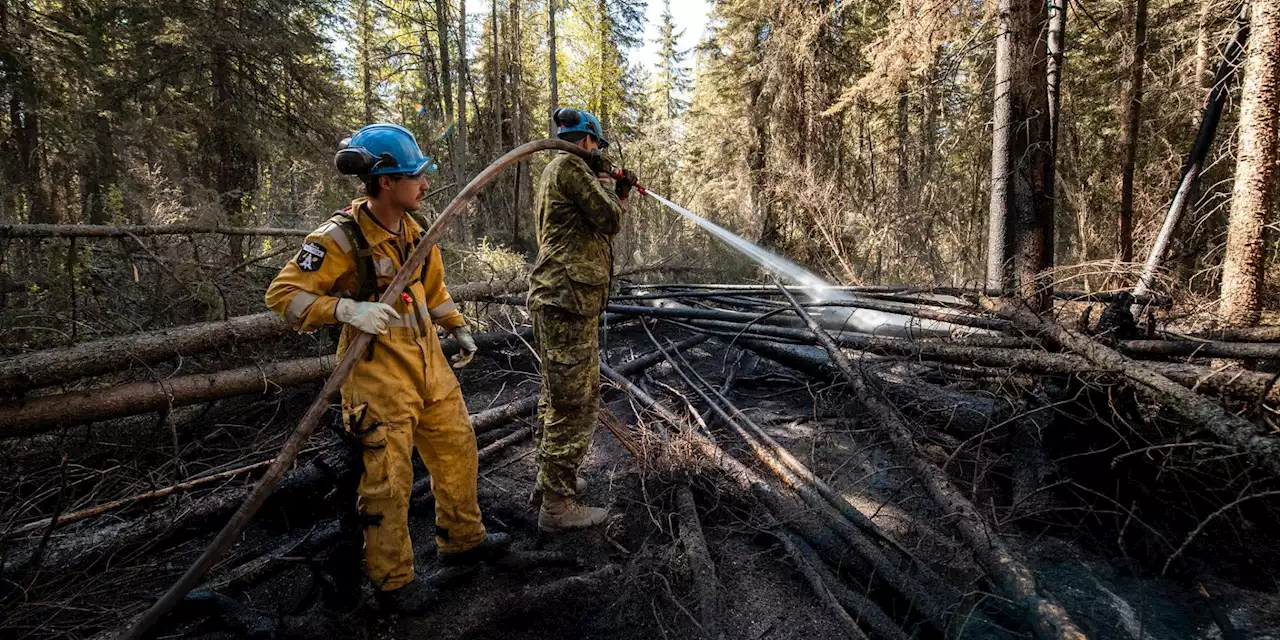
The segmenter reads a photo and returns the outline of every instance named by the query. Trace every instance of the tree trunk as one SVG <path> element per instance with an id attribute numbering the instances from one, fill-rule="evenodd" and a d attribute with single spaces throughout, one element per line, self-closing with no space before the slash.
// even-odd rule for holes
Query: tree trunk
<path id="1" fill-rule="evenodd" d="M 88 342 L 68 348 L 53 349 L 12 356 L 0 360 L 0 394 L 9 394 L 66 382 L 207 351 L 229 343 L 246 343 L 285 335 L 292 330 L 275 313 L 266 312 L 223 321 L 203 323 Z"/>
<path id="2" fill-rule="evenodd" d="M 1265 231 L 1271 215 L 1273 180 L 1277 155 L 1277 111 L 1280 105 L 1280 0 L 1255 0 L 1252 4 L 1250 43 L 1241 100 L 1242 106 L 1239 127 L 1239 146 L 1222 279 L 1222 292 L 1219 314 L 1225 325 L 1238 327 L 1256 325 L 1260 317 L 1260 296 L 1263 285 L 1266 256 Z"/>
<path id="3" fill-rule="evenodd" d="M 1047 9 L 1045 3 L 1032 0 L 1016 0 L 1013 21 L 1016 26 L 1012 93 L 1015 129 L 1014 155 L 1008 159 L 1013 169 L 1013 215 L 1016 220 L 1015 243 L 1015 266 L 1020 297 L 1039 309 L 1046 309 L 1051 303 L 1049 285 L 1041 279 L 1053 263 L 1053 196 L 1051 192 L 1054 163 L 1051 147 L 1047 78 L 1049 65 L 1046 44 Z M 1065 12 L 1055 12 L 1064 19 L 1054 23 L 1065 27 Z"/>
<path id="4" fill-rule="evenodd" d="M 271 311 L 236 317 L 223 321 L 202 323 L 87 342 L 72 347 L 44 350 L 0 359 L 0 395 L 16 394 L 29 390 L 73 381 L 205 352 L 229 344 L 241 344 L 287 336 L 293 329 Z M 518 280 L 510 282 L 474 282 L 450 287 L 451 299 L 460 302 L 527 290 L 527 282 Z M 477 344 L 504 345 L 511 338 L 508 334 L 477 334 Z M 442 349 L 449 352 L 457 347 L 451 338 L 442 342 Z"/>
<path id="5" fill-rule="evenodd" d="M 1235 33 L 1216 72 L 1211 89 L 1206 101 L 1199 131 L 1182 169 L 1182 176 L 1159 232 L 1146 260 L 1133 294 L 1138 296 L 1146 294 L 1149 290 L 1156 271 L 1160 266 L 1181 216 L 1185 210 L 1198 183 L 1200 172 L 1212 147 L 1228 96 L 1231 82 L 1244 51 L 1249 35 L 1250 26 L 1248 5 L 1244 5 L 1237 16 Z"/>
<path id="6" fill-rule="evenodd" d="M 1045 320 L 1026 308 L 983 300 L 984 306 L 1015 322 L 1022 329 L 1042 336 L 1059 347 L 1083 356 L 1097 367 L 1128 379 L 1132 388 L 1150 402 L 1178 415 L 1185 423 L 1185 433 L 1195 429 L 1207 431 L 1223 443 L 1231 445 L 1248 454 L 1263 470 L 1273 474 L 1280 474 L 1280 440 L 1261 433 L 1253 424 L 1238 415 L 1228 412 L 1220 405 L 1180 385 L 1145 363 L 1139 363 L 1088 337 L 1062 327 L 1050 320 Z M 1269 19 L 1274 26 L 1277 16 L 1273 2 Z M 1271 25 L 1272 36 L 1277 35 Z"/>
<path id="7" fill-rule="evenodd" d="M 176 377 L 159 382 L 142 382 L 14 401 L 0 405 L 0 438 L 32 435 L 57 427 L 94 422 L 252 393 L 265 393 L 279 387 L 294 386 L 326 377 L 332 372 L 335 363 L 334 356 L 316 357 L 225 371 Z M 247 334 L 245 324 L 227 326 L 229 323 L 209 323 L 178 335 L 192 350 L 207 349 L 212 342 L 240 341 Z M 530 339 L 531 329 L 516 334 L 495 332 L 475 335 L 476 343 L 482 350 L 506 347 L 513 342 Z M 167 350 L 155 343 L 156 337 L 153 333 L 147 341 L 134 342 L 158 360 L 170 357 L 174 350 L 171 342 Z M 251 335 L 260 339 L 277 330 L 259 316 L 245 316 L 244 320 L 252 320 L 259 333 Z M 458 352 L 457 340 L 442 340 L 441 350 L 448 356 Z M 108 345 L 119 350 L 120 343 Z M 8 362 L 0 363 L 8 369 Z"/>
<path id="8" fill-rule="evenodd" d="M 87 155 L 85 166 L 82 171 L 83 177 L 82 218 L 91 224 L 106 225 L 109 221 L 107 201 L 116 181 L 116 163 L 111 122 L 107 114 L 115 108 L 112 82 L 107 74 L 100 72 L 95 80 L 97 92 L 92 113 L 86 118 L 86 128 L 90 130 L 94 141 L 93 152 Z M 94 15 L 86 17 L 92 25 L 88 27 L 88 58 L 90 66 L 95 69 L 102 69 L 107 61 L 104 18 Z"/>
<path id="9" fill-rule="evenodd" d="M 466 52 L 467 43 L 466 32 L 466 0 L 459 0 L 458 41 L 458 53 L 457 68 L 458 72 L 457 113 L 455 172 L 455 182 L 459 190 L 466 184 L 469 175 L 468 166 L 467 115 L 466 99 L 467 75 L 468 70 Z"/>
<path id="10" fill-rule="evenodd" d="M 510 57 L 509 71 L 511 79 L 510 95 L 513 112 L 513 147 L 524 143 L 527 137 L 525 112 L 523 102 L 523 70 L 521 58 L 522 26 L 519 0 L 509 0 L 510 12 L 510 23 L 509 28 L 511 36 L 509 47 Z M 512 246 L 516 251 L 520 251 L 519 220 L 525 208 L 525 193 L 528 187 L 529 160 L 521 160 L 515 167 L 513 204 L 511 217 L 513 221 L 513 231 Z"/>
<path id="11" fill-rule="evenodd" d="M 550 119 L 550 115 L 559 107 L 558 66 L 558 54 L 556 24 L 556 6 L 559 0 L 548 0 L 549 62 L 550 102 L 548 114 L 548 137 L 553 138 L 556 134 L 556 126 Z"/>
<path id="12" fill-rule="evenodd" d="M 121 238 L 169 235 L 213 234 L 248 236 L 304 237 L 310 234 L 311 230 L 295 229 L 244 227 L 232 227 L 195 223 L 178 223 L 167 225 L 143 225 L 121 226 L 36 224 L 28 225 L 0 225 L 0 238 Z"/>
<path id="13" fill-rule="evenodd" d="M 1140 127 L 1146 52 L 1147 48 L 1146 29 L 1148 0 L 1134 0 L 1132 4 L 1125 4 L 1126 22 L 1132 24 L 1133 32 L 1129 70 L 1129 80 L 1124 100 L 1125 116 L 1121 123 L 1120 141 L 1122 154 L 1120 192 L 1119 226 L 1117 258 L 1120 262 L 1130 262 L 1133 258 L 1133 188 L 1138 136 Z"/>
<path id="14" fill-rule="evenodd" d="M 183 376 L 159 382 L 145 382 L 131 383 L 109 388 L 40 397 L 6 404 L 0 415 L 0 437 L 34 436 L 59 426 L 67 426 L 128 416 L 240 395 L 270 392 L 275 389 L 322 379 L 332 372 L 335 363 L 333 355 L 270 364 L 208 374 Z"/>
<path id="15" fill-rule="evenodd" d="M 698 607 L 700 623 L 704 634 L 712 640 L 721 640 L 725 637 L 720 627 L 720 600 L 715 565 L 709 553 L 699 520 L 693 495 L 687 483 L 679 485 L 676 495 L 679 520 L 679 536 L 688 558 L 698 596 Z"/>
<path id="16" fill-rule="evenodd" d="M 607 83 L 606 78 L 606 62 L 609 43 L 610 27 L 607 0 L 597 0 L 597 9 L 599 22 L 597 68 L 595 95 L 596 106 L 594 110 L 601 122 L 601 126 L 607 126 L 608 116 L 607 99 L 605 91 Z"/>
<path id="17" fill-rule="evenodd" d="M 1056 163 L 1059 145 L 1059 131 L 1061 120 L 1061 88 L 1065 64 L 1065 47 L 1069 0 L 1051 0 L 1048 4 L 1048 27 L 1046 73 L 1049 147 L 1048 156 L 1042 169 L 1045 182 L 1044 197 L 1047 201 L 1042 212 L 1042 222 L 1045 226 L 1045 257 L 1043 268 L 1051 268 L 1054 264 L 1056 233 Z M 1052 304 L 1047 299 L 1044 304 Z"/>
<path id="18" fill-rule="evenodd" d="M 499 17 L 497 0 L 491 0 L 491 52 L 492 56 L 491 67 L 491 94 L 490 99 L 493 106 L 493 137 L 495 150 L 500 149 L 504 146 L 502 133 L 503 129 L 503 112 L 505 105 L 502 95 L 502 70 L 499 41 Z"/>
<path id="19" fill-rule="evenodd" d="M 1016 283 L 1021 297 L 1040 307 L 1048 306 L 1052 297 L 1039 278 L 1053 263 L 1053 201 L 1051 192 L 1053 168 L 1047 82 L 1048 58 L 1045 47 L 1047 14 L 1044 4 L 1026 0 L 1001 0 L 998 6 L 998 31 L 996 41 L 996 80 L 993 123 L 992 180 L 988 241 L 987 289 L 994 293 L 1008 293 Z M 1065 13 L 1055 12 L 1063 18 L 1055 23 L 1065 27 Z"/>
<path id="20" fill-rule="evenodd" d="M 93 160 L 86 170 L 87 178 L 84 189 L 85 208 L 84 217 L 90 224 L 101 225 L 110 222 L 108 201 L 116 182 L 116 160 L 114 152 L 113 130 L 110 119 L 104 113 L 108 107 L 103 104 L 98 113 L 93 116 L 92 123 L 94 134 L 94 149 Z"/>
<path id="21" fill-rule="evenodd" d="M 360 0 L 357 7 L 358 15 L 358 37 L 359 41 L 363 115 L 363 124 L 370 124 L 374 122 L 374 114 L 375 88 L 373 84 L 372 55 L 372 47 L 374 35 L 370 7 L 370 0 Z"/>
<path id="22" fill-rule="evenodd" d="M 211 76 L 213 95 L 212 112 L 214 119 L 212 137 L 216 167 L 215 185 L 228 226 L 246 226 L 247 200 L 256 188 L 257 178 L 257 160 L 249 135 L 244 130 L 237 104 L 237 94 L 234 85 L 232 53 L 226 42 L 235 26 L 222 0 L 216 0 L 213 7 L 215 25 L 211 50 Z M 244 259 L 244 236 L 230 235 L 228 239 L 229 250 L 228 264 L 237 264 Z"/>
<path id="23" fill-rule="evenodd" d="M 1199 7 L 1197 27 L 1196 52 L 1194 86 L 1202 88 L 1208 88 L 1210 79 L 1207 75 L 1209 59 L 1213 52 L 1210 46 L 1210 41 L 1213 10 L 1216 4 L 1213 0 L 1199 0 Z"/>
<path id="24" fill-rule="evenodd" d="M 974 551 L 988 578 L 1023 616 L 1038 639 L 1082 640 L 1086 637 L 1078 628 L 1055 598 L 1037 585 L 1034 574 L 1005 544 L 978 510 L 952 483 L 943 471 L 924 457 L 916 445 L 912 431 L 895 409 L 887 405 L 867 388 L 864 372 L 860 374 L 827 333 L 803 309 L 789 293 L 788 299 L 840 371 L 861 403 L 875 418 L 874 423 L 892 443 L 926 491 L 941 509 L 955 518 L 955 526 Z"/>
<path id="25" fill-rule="evenodd" d="M 909 106 L 908 95 L 909 88 L 908 83 L 905 79 L 900 82 L 897 90 L 898 94 L 896 110 L 897 162 L 896 191 L 898 215 L 906 215 L 909 184 L 909 127 L 908 110 Z"/>
<path id="26" fill-rule="evenodd" d="M 5 80 L 9 87 L 9 107 L 10 132 L 14 141 L 16 182 L 22 185 L 22 192 L 26 207 L 27 221 L 36 224 L 57 222 L 57 216 L 52 209 L 42 175 L 39 124 L 40 97 L 31 66 L 31 22 L 30 9 L 19 3 L 11 12 L 7 2 L 0 4 L 0 39 L 5 41 L 0 47 L 0 64 L 5 70 Z M 24 8 L 28 9 L 25 15 L 20 14 Z M 24 46 L 11 43 L 26 43 Z"/>
<path id="27" fill-rule="evenodd" d="M 760 229 L 758 243 L 765 247 L 774 247 L 778 240 L 778 225 L 767 202 L 765 170 L 769 143 L 768 130 L 768 117 L 764 103 L 764 79 L 758 79 L 744 84 L 751 130 L 746 156 L 748 177 L 747 218 L 750 223 L 758 224 Z"/>
<path id="28" fill-rule="evenodd" d="M 457 122 L 454 117 L 454 97 L 451 70 L 448 36 L 450 32 L 449 17 L 449 0 L 436 0 L 437 33 L 443 90 L 442 95 L 445 111 L 446 127 L 453 125 L 455 134 L 447 141 L 450 151 L 450 158 L 456 178 L 458 161 L 457 154 Z M 460 191 L 464 184 L 459 182 L 456 186 Z"/>
<path id="29" fill-rule="evenodd" d="M 1013 266 L 1015 219 L 1013 215 L 1014 193 L 1013 184 L 1016 147 L 1013 80 L 1016 50 L 1016 25 L 1014 21 L 1014 0 L 999 0 L 997 10 L 996 54 L 995 55 L 990 203 L 988 227 L 986 290 L 990 295 L 1003 295 L 1012 289 L 1014 282 Z"/>

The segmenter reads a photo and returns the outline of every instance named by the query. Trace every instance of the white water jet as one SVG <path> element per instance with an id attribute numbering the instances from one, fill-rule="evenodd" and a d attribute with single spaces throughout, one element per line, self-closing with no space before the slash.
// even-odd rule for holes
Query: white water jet
<path id="1" fill-rule="evenodd" d="M 924 337 L 955 337 L 993 333 L 947 322 L 928 320 L 902 314 L 888 313 L 865 309 L 845 307 L 824 307 L 813 312 L 825 327 L 835 330 L 846 330 L 875 335 L 901 338 Z M 832 300 L 857 301 L 857 296 L 836 289 L 820 277 L 796 263 L 773 253 L 649 190 L 647 194 L 708 232 L 780 278 L 805 288 L 815 301 Z"/>

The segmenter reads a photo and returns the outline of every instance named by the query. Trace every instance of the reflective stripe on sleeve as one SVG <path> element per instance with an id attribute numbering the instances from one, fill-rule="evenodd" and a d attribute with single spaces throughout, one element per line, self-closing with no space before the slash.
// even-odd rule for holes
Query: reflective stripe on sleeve
<path id="1" fill-rule="evenodd" d="M 353 248 L 346 232 L 339 225 L 332 223 L 328 223 L 319 230 L 329 236 L 338 246 L 344 253 L 350 254 Z"/>
<path id="2" fill-rule="evenodd" d="M 293 325 L 297 325 L 301 323 L 301 316 L 320 296 L 303 291 L 297 293 L 286 308 L 285 315 L 286 320 Z"/>
<path id="3" fill-rule="evenodd" d="M 430 316 L 434 319 L 442 318 L 450 315 L 458 311 L 457 305 L 450 299 L 443 303 L 429 310 Z"/>

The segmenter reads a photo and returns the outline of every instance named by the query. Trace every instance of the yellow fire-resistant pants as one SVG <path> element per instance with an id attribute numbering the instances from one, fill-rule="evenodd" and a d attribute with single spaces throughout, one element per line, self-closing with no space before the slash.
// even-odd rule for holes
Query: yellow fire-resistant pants
<path id="1" fill-rule="evenodd" d="M 342 389 L 346 428 L 361 437 L 364 469 L 358 488 L 360 512 L 368 517 L 364 533 L 366 571 L 374 584 L 384 590 L 396 589 L 414 580 L 414 556 L 408 529 L 408 511 L 413 481 L 412 452 L 415 447 L 429 471 L 435 500 L 436 540 L 441 552 L 462 552 L 477 546 L 486 536 L 477 500 L 477 445 L 458 383 L 444 356 L 434 331 L 419 338 L 413 328 L 391 327 L 389 335 L 375 338 L 371 361 L 363 355 Z"/>

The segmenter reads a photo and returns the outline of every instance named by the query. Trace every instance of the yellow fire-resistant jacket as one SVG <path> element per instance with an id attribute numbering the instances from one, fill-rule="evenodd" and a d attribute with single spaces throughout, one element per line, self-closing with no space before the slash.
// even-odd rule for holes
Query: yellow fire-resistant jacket
<path id="1" fill-rule="evenodd" d="M 340 297 L 353 297 L 357 287 L 356 251 L 345 230 L 331 220 L 308 236 L 296 257 L 287 263 L 268 288 L 265 298 L 268 307 L 282 316 L 300 331 L 310 332 L 336 322 L 335 309 Z M 401 317 L 391 325 L 391 336 L 375 338 L 378 343 L 402 336 L 415 335 L 422 340 L 428 384 L 432 389 L 428 401 L 442 398 L 458 385 L 441 349 L 432 323 L 451 331 L 467 323 L 444 286 L 442 258 L 438 248 L 433 246 L 426 264 L 413 274 L 405 291 L 392 305 Z M 400 235 L 396 235 L 382 227 L 365 207 L 366 197 L 352 202 L 349 212 L 354 215 L 371 251 L 379 289 L 386 287 L 421 240 L 425 231 L 410 215 L 403 216 Z M 357 330 L 344 325 L 338 349 L 340 357 Z"/>

